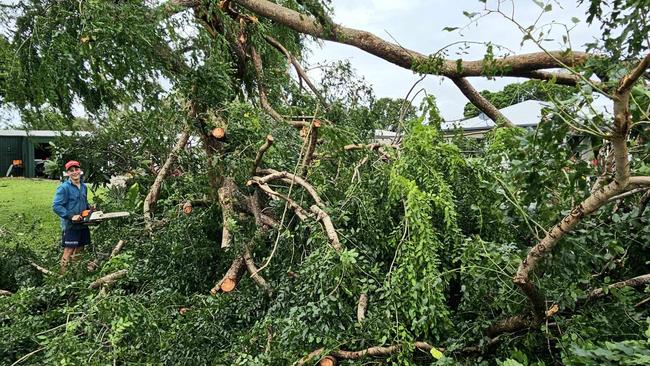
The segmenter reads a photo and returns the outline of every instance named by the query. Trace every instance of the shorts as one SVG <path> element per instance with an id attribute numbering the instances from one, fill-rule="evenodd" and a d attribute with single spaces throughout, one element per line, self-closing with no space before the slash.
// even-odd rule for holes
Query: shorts
<path id="1" fill-rule="evenodd" d="M 65 248 L 73 248 L 82 247 L 91 243 L 90 232 L 89 227 L 84 227 L 79 229 L 75 228 L 70 228 L 63 232 L 62 237 L 61 246 Z"/>

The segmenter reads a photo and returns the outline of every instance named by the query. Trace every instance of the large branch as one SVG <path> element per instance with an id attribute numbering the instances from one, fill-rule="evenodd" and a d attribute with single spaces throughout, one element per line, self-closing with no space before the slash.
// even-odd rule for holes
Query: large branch
<path id="1" fill-rule="evenodd" d="M 152 218 L 153 210 L 160 194 L 162 183 L 167 176 L 172 166 L 176 161 L 179 153 L 185 146 L 189 138 L 189 126 L 180 134 L 176 143 L 172 149 L 162 167 L 159 171 L 144 201 L 143 208 L 143 213 L 146 220 L 148 221 Z"/>
<path id="2" fill-rule="evenodd" d="M 512 281 L 527 295 L 533 308 L 534 319 L 539 322 L 543 317 L 545 309 L 545 302 L 541 293 L 530 279 L 530 275 L 545 256 L 552 251 L 562 237 L 569 232 L 586 216 L 596 211 L 613 197 L 626 191 L 630 183 L 643 185 L 646 181 L 645 177 L 635 177 L 631 180 L 628 156 L 627 139 L 632 122 L 629 107 L 630 90 L 632 86 L 643 73 L 650 63 L 650 53 L 628 74 L 622 78 L 614 94 L 614 116 L 613 131 L 609 138 L 612 145 L 616 170 L 614 180 L 607 185 L 598 189 L 572 210 L 570 214 L 552 228 L 540 242 L 530 249 L 526 257 L 521 263 Z"/>
<path id="3" fill-rule="evenodd" d="M 494 121 L 497 126 L 512 127 L 516 126 L 489 101 L 484 97 L 464 78 L 453 78 L 452 81 L 469 100 L 470 102 Z"/>
<path id="4" fill-rule="evenodd" d="M 458 62 L 454 60 L 443 60 L 441 66 L 433 68 L 423 67 L 414 67 L 418 65 L 427 65 L 430 61 L 428 57 L 420 53 L 386 41 L 369 32 L 346 27 L 334 23 L 331 28 L 322 26 L 314 17 L 292 10 L 266 0 L 232 0 L 258 15 L 263 16 L 298 32 L 322 39 L 354 46 L 406 69 L 415 69 L 419 72 L 446 76 L 452 78 L 484 75 L 485 64 L 483 60 Z M 497 68 L 502 69 L 501 76 L 540 77 L 529 72 L 536 70 L 563 67 L 563 65 L 574 66 L 584 63 L 589 55 L 581 52 L 567 52 L 555 51 L 550 53 L 541 52 L 505 57 L 490 63 L 490 68 Z"/>
<path id="5" fill-rule="evenodd" d="M 310 210 L 316 217 L 316 221 L 320 222 L 323 227 L 325 231 L 331 246 L 338 252 L 339 252 L 343 249 L 341 245 L 339 240 L 338 235 L 334 227 L 331 219 L 329 215 L 319 207 L 316 205 L 311 205 Z"/>

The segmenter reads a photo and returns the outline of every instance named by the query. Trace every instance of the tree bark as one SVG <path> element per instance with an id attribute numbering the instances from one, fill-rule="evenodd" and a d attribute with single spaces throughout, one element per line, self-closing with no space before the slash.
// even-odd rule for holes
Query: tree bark
<path id="1" fill-rule="evenodd" d="M 650 283 L 650 274 L 647 274 L 639 276 L 623 281 L 619 282 L 606 286 L 606 288 L 611 289 L 616 289 L 626 287 L 640 287 L 649 283 Z M 605 292 L 602 288 L 598 288 L 591 291 L 588 296 L 588 300 L 598 299 L 605 296 Z"/>
<path id="2" fill-rule="evenodd" d="M 244 256 L 243 256 L 246 267 L 252 278 L 255 283 L 266 292 L 269 297 L 271 297 L 273 293 L 271 288 L 267 281 L 258 273 L 259 271 L 253 260 L 251 250 L 249 246 L 244 247 Z"/>
<path id="3" fill-rule="evenodd" d="M 88 289 L 95 289 L 101 286 L 107 286 L 113 283 L 120 278 L 125 277 L 128 273 L 128 269 L 124 269 L 112 273 L 102 277 L 96 280 L 89 285 Z"/>
<path id="4" fill-rule="evenodd" d="M 310 208 L 311 212 L 316 215 L 316 220 L 321 223 L 324 229 L 329 240 L 331 246 L 338 252 L 342 251 L 342 247 L 339 240 L 338 235 L 334 227 L 330 217 L 326 212 L 316 205 L 312 205 Z"/>
<path id="5" fill-rule="evenodd" d="M 321 121 L 314 119 L 311 124 L 309 131 L 307 151 L 301 164 L 300 173 L 301 176 L 305 177 L 307 173 L 308 169 L 312 162 L 314 154 L 318 140 L 318 131 L 321 125 Z"/>
<path id="6" fill-rule="evenodd" d="M 266 0 L 232 0 L 256 14 L 272 20 L 277 23 L 287 26 L 295 31 L 322 39 L 351 45 L 401 67 L 414 70 L 421 73 L 440 75 L 453 78 L 484 75 L 484 60 L 455 62 L 457 60 L 442 60 L 441 67 L 416 67 L 429 64 L 430 58 L 417 52 L 386 41 L 369 32 L 345 27 L 334 23 L 331 28 L 325 28 L 313 17 L 284 7 Z M 536 70 L 563 67 L 562 64 L 570 66 L 580 65 L 586 61 L 588 54 L 580 52 L 569 52 L 553 51 L 548 53 L 542 52 L 505 57 L 494 61 L 494 66 L 502 70 L 501 76 L 546 77 L 548 75 L 529 73 Z"/>
<path id="7" fill-rule="evenodd" d="M 124 240 L 119 240 L 115 247 L 112 250 L 109 258 L 115 257 L 115 256 L 119 254 L 119 253 L 122 249 L 125 243 Z"/>
<path id="8" fill-rule="evenodd" d="M 169 154 L 164 164 L 158 173 L 144 201 L 143 212 L 146 221 L 150 221 L 153 215 L 153 211 L 160 194 L 162 183 L 169 173 L 171 166 L 175 163 L 179 153 L 185 147 L 190 135 L 188 127 L 180 134 L 176 143 Z"/>
<path id="9" fill-rule="evenodd" d="M 570 214 L 552 228 L 540 242 L 530 249 L 526 257 L 521 263 L 512 281 L 525 293 L 529 299 L 533 308 L 533 315 L 536 322 L 542 321 L 545 310 L 545 303 L 542 295 L 530 279 L 530 274 L 541 260 L 552 251 L 562 237 L 569 232 L 580 222 L 582 218 L 594 212 L 607 203 L 609 199 L 625 191 L 630 183 L 644 185 L 647 177 L 638 177 L 630 178 L 630 173 L 628 157 L 627 138 L 631 124 L 631 117 L 629 109 L 629 96 L 632 85 L 643 73 L 650 63 L 650 54 L 648 54 L 631 72 L 621 79 L 613 97 L 614 103 L 614 121 L 613 132 L 609 138 L 614 154 L 614 162 L 616 169 L 614 180 L 606 186 L 599 188 L 586 199 L 572 210 Z"/>
<path id="10" fill-rule="evenodd" d="M 220 281 L 218 281 L 215 285 L 210 291 L 211 295 L 215 295 L 219 292 L 231 292 L 236 286 L 243 272 L 245 266 L 243 257 L 237 257 L 232 263 L 230 267 Z"/>
<path id="11" fill-rule="evenodd" d="M 265 143 L 260 147 L 256 155 L 251 171 L 251 176 L 257 175 L 256 174 L 257 170 L 262 160 L 265 153 L 272 145 L 274 141 L 274 140 L 273 136 L 269 134 L 270 135 L 267 135 Z"/>
<path id="12" fill-rule="evenodd" d="M 221 249 L 228 249 L 231 245 L 232 239 L 232 235 L 229 228 L 230 222 L 235 216 L 233 205 L 235 199 L 234 194 L 237 188 L 232 178 L 227 177 L 223 181 L 223 185 L 218 191 L 219 201 L 222 211 L 222 232 Z"/>
<path id="13" fill-rule="evenodd" d="M 464 78 L 452 78 L 453 82 L 468 99 L 471 103 L 493 120 L 496 125 L 500 127 L 517 127 L 505 115 L 483 96 Z"/>
<path id="14" fill-rule="evenodd" d="M 360 324 L 361 323 L 365 320 L 365 316 L 368 304 L 368 296 L 365 292 L 360 295 L 358 302 L 357 311 L 357 320 Z"/>

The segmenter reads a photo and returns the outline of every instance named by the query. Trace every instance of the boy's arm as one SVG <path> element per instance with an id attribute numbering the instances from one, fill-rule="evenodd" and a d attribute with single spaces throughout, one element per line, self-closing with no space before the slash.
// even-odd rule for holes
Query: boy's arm
<path id="1" fill-rule="evenodd" d="M 60 217 L 66 219 L 71 219 L 74 215 L 74 213 L 70 212 L 66 209 L 65 204 L 67 200 L 67 196 L 65 190 L 63 186 L 59 186 L 56 191 L 53 202 L 52 207 L 54 212 Z"/>

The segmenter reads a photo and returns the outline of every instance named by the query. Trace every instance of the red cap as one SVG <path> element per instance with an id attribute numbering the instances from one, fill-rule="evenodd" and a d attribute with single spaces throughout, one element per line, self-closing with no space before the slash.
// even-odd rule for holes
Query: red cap
<path id="1" fill-rule="evenodd" d="M 74 160 L 69 160 L 65 165 L 65 169 L 67 170 L 71 168 L 72 167 L 77 166 L 75 167 L 80 167 L 80 163 L 79 162 Z"/>

